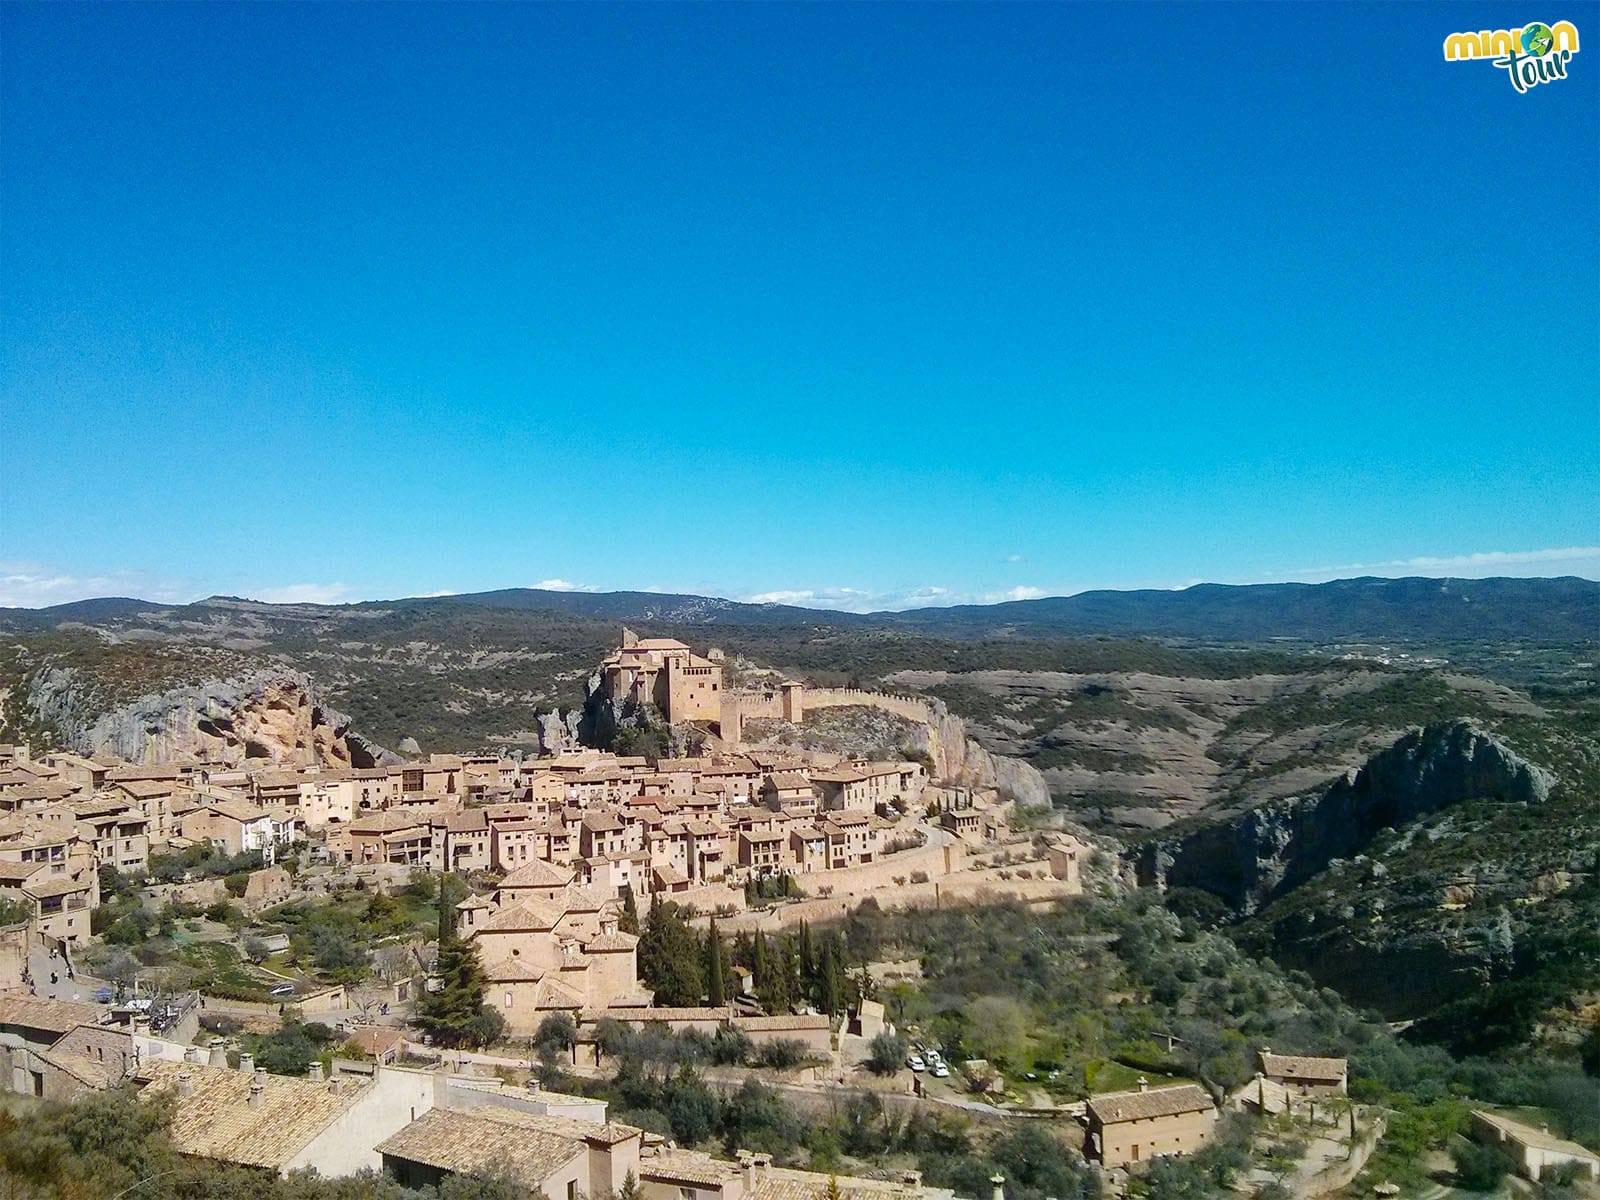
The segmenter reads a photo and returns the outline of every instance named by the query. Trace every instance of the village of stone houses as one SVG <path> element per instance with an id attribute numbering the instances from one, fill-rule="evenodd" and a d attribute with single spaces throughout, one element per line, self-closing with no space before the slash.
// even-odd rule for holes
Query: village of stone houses
<path id="1" fill-rule="evenodd" d="M 430 755 L 359 767 L 307 747 L 295 755 L 224 742 L 203 758 L 153 753 L 137 762 L 17 744 L 0 748 L 0 1017 L 0 1089 L 37 1101 L 162 1106 L 175 1154 L 237 1180 L 347 1181 L 350 1196 L 664 1200 L 1000 1200 L 1151 1194 L 1156 1181 L 1212 1172 L 1244 1196 L 1401 1195 L 1380 1171 L 1396 1114 L 1353 1084 L 1347 1051 L 1376 1036 L 1303 981 L 1265 974 L 1146 900 L 1113 849 L 1054 819 L 1022 764 L 985 754 L 915 698 L 773 680 L 758 688 L 726 686 L 721 653 L 627 631 L 593 676 L 593 709 L 607 719 L 647 717 L 669 733 L 649 756 L 583 745 L 575 736 L 539 755 Z M 1594 1180 L 1600 1157 L 1544 1128 L 1484 1108 L 1471 1113 L 1472 1134 L 1534 1181 L 1550 1168 Z M 884 714 L 919 733 L 894 758 L 863 758 L 769 735 L 826 714 Z M 1272 1044 L 1250 1013 L 1281 1009 L 1292 1045 Z M 1058 1014 L 1057 1035 L 1029 1023 L 1042 1010 Z"/>

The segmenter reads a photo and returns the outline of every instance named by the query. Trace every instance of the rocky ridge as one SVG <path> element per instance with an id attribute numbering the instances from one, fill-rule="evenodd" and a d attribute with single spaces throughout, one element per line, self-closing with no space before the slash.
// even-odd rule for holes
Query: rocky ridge
<path id="1" fill-rule="evenodd" d="M 1332 862 L 1358 854 L 1380 830 L 1394 828 L 1471 799 L 1495 799 L 1511 804 L 1541 804 L 1548 796 L 1552 780 L 1548 772 L 1522 758 L 1472 722 L 1463 721 L 1411 731 L 1356 770 L 1348 771 L 1320 793 L 1269 802 L 1230 820 L 1213 823 L 1180 836 L 1149 841 L 1137 849 L 1139 882 L 1164 887 L 1195 887 L 1218 896 L 1247 914 L 1326 869 Z"/>
<path id="2" fill-rule="evenodd" d="M 350 718 L 318 702 L 311 679 L 300 673 L 269 671 L 228 679 L 210 679 L 160 692 L 152 692 L 103 711 L 93 700 L 93 684 L 73 668 L 46 667 L 30 677 L 20 705 L 35 722 L 59 730 L 65 746 L 85 755 L 109 754 L 137 763 L 155 764 L 189 757 L 233 765 L 247 761 L 331 767 L 370 767 L 399 761 L 398 757 L 352 730 Z"/>

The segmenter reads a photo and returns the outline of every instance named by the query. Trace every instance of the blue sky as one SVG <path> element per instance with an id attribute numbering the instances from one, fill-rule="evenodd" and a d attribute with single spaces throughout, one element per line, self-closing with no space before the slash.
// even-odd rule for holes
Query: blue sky
<path id="1" fill-rule="evenodd" d="M 0 604 L 47 604 L 99 593 L 341 600 L 530 585 L 677 590 L 865 608 L 1130 587 L 1388 574 L 1600 574 L 1600 165 L 1600 5 L 1240 5 L 164 6 L 0 5 L 0 394 L 7 448 L 0 484 Z M 1586 40 L 1565 78 L 1518 94 L 1491 64 L 1443 61 L 1446 33 L 1570 19 Z"/>

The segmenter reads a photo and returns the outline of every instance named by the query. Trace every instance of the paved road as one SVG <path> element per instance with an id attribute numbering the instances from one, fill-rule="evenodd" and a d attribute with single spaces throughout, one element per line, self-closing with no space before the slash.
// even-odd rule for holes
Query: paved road
<path id="1" fill-rule="evenodd" d="M 1014 1112 L 979 1101 L 930 1095 L 919 1098 L 907 1092 L 888 1092 L 825 1081 L 809 1084 L 798 1084 L 762 1078 L 764 1082 L 781 1094 L 814 1103 L 820 1100 L 843 1099 L 858 1092 L 870 1092 L 892 1107 L 914 1107 L 922 1103 L 932 1103 L 987 1116 L 1005 1118 L 1032 1117 L 1038 1114 Z M 442 1054 L 444 1062 L 460 1066 L 470 1063 L 530 1070 L 533 1064 L 528 1058 L 500 1056 L 483 1052 L 459 1050 L 444 1050 L 408 1040 L 403 1047 L 407 1053 L 423 1056 Z M 562 1070 L 585 1078 L 602 1079 L 609 1077 L 609 1071 L 586 1065 L 563 1065 Z"/>
<path id="2" fill-rule="evenodd" d="M 80 974 L 59 954 L 53 955 L 35 940 L 30 939 L 28 968 L 34 991 L 38 996 L 61 1000 L 93 1002 L 97 990 L 104 984 L 101 980 Z"/>

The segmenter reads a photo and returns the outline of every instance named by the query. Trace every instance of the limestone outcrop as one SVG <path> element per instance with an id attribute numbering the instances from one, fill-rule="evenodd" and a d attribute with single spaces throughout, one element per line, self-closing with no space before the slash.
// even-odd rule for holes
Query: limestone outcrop
<path id="1" fill-rule="evenodd" d="M 1030 764 L 1020 759 L 992 753 L 977 742 L 969 733 L 964 721 L 950 712 L 941 700 L 930 700 L 926 725 L 926 744 L 917 746 L 929 754 L 933 761 L 935 778 L 943 782 L 981 788 L 992 787 L 1014 800 L 1022 808 L 1050 808 L 1050 792 L 1044 776 Z"/>
<path id="2" fill-rule="evenodd" d="M 1137 850 L 1136 866 L 1141 883 L 1167 887 L 1195 887 L 1218 895 L 1247 914 L 1326 869 L 1333 861 L 1357 856 L 1381 829 L 1396 827 L 1467 800 L 1496 799 L 1515 804 L 1540 804 L 1548 797 L 1552 781 L 1548 772 L 1520 757 L 1474 723 L 1462 721 L 1412 730 L 1356 770 L 1349 771 L 1321 793 L 1271 802 L 1228 820 L 1180 836 L 1146 843 Z"/>
<path id="3" fill-rule="evenodd" d="M 247 762 L 335 767 L 369 767 L 399 762 L 400 758 L 355 732 L 348 717 L 318 703 L 309 677 L 292 672 L 265 672 L 241 678 L 212 680 L 140 697 L 104 712 L 94 701 L 94 688 L 71 668 L 54 667 L 41 670 L 30 681 L 24 703 L 35 719 L 59 729 L 65 745 L 82 754 L 111 754 L 133 762 L 155 764 L 185 757 L 232 765 Z"/>

